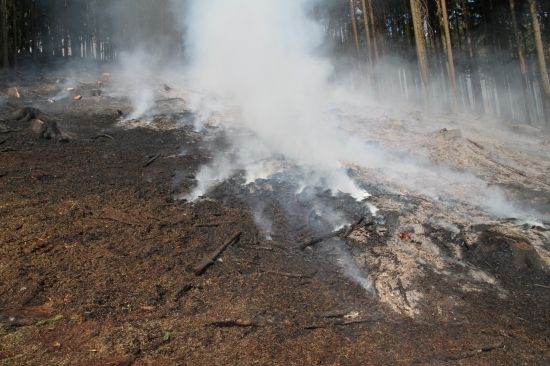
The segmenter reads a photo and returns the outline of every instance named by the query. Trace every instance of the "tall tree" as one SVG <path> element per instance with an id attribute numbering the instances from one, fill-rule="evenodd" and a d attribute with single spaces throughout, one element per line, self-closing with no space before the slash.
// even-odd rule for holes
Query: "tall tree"
<path id="1" fill-rule="evenodd" d="M 356 16 L 355 0 L 349 0 L 350 12 L 351 19 L 352 25 L 352 30 L 355 44 L 355 48 L 358 54 L 360 47 L 359 38 L 357 25 Z"/>
<path id="2" fill-rule="evenodd" d="M 428 90 L 429 76 L 425 31 L 426 13 L 426 5 L 423 0 L 410 0 L 411 10 L 413 21 L 413 26 L 415 37 L 417 55 L 420 72 L 422 88 L 425 103 L 429 104 L 429 94 Z"/>
<path id="3" fill-rule="evenodd" d="M 481 82 L 481 77 L 479 69 L 478 54 L 474 46 L 474 41 L 472 33 L 473 19 L 470 13 L 469 2 L 466 0 L 462 0 L 461 6 L 462 4 L 464 15 L 464 26 L 467 44 L 468 56 L 468 69 L 469 69 L 473 95 L 473 103 L 475 112 L 479 115 L 484 115 L 485 111 Z"/>
<path id="4" fill-rule="evenodd" d="M 511 18 L 515 41 L 516 45 L 519 64 L 521 73 L 522 81 L 522 88 L 523 100 L 525 111 L 525 116 L 528 123 L 531 123 L 531 114 L 529 106 L 529 78 L 525 56 L 525 50 L 519 27 L 517 19 L 516 8 L 516 4 L 515 0 L 509 0 L 509 4 L 511 13 Z"/>
<path id="5" fill-rule="evenodd" d="M 535 39 L 535 45 L 539 67 L 540 77 L 543 93 L 543 101 L 544 111 L 547 123 L 550 124 L 550 82 L 546 63 L 545 54 L 540 24 L 538 17 L 538 12 L 536 0 L 529 0 L 529 5 L 532 21 L 533 30 Z"/>
<path id="6" fill-rule="evenodd" d="M 448 17 L 447 5 L 446 0 L 436 0 L 439 15 L 442 29 L 443 29 L 443 45 L 446 52 L 447 58 L 447 71 L 448 75 L 452 101 L 453 110 L 457 108 L 457 90 L 456 73 L 455 68 L 453 51 L 451 39 Z"/>
<path id="7" fill-rule="evenodd" d="M 8 21 L 8 11 L 7 0 L 1 0 L 0 5 L 0 13 L 2 20 L 2 63 L 5 68 L 9 67 L 9 47 L 8 30 L 9 26 Z"/>

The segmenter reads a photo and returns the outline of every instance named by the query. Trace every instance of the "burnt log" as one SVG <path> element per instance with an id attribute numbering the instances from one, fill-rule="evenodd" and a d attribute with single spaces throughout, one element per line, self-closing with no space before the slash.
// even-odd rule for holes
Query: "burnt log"
<path id="1" fill-rule="evenodd" d="M 197 276 L 204 274 L 209 267 L 214 264 L 221 254 L 231 245 L 238 242 L 243 232 L 239 232 L 234 235 L 214 252 L 205 258 L 200 264 L 196 266 L 193 273 Z"/>

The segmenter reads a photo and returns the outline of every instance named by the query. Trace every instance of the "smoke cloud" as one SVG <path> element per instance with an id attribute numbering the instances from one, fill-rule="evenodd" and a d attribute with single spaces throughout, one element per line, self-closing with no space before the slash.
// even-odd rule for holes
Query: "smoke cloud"
<path id="1" fill-rule="evenodd" d="M 349 133 L 349 124 L 357 120 L 369 121 L 369 111 L 361 106 L 373 104 L 364 93 L 359 93 L 334 82 L 334 69 L 329 59 L 320 53 L 325 40 L 323 30 L 308 14 L 317 2 L 310 0 L 257 1 L 253 0 L 191 0 L 187 15 L 187 49 L 190 57 L 189 80 L 196 94 L 193 107 L 199 116 L 216 116 L 232 144 L 230 151 L 221 152 L 210 164 L 203 167 L 197 176 L 198 186 L 184 198 L 193 201 L 207 193 L 210 188 L 240 170 L 246 171 L 248 182 L 280 172 L 283 166 L 301 169 L 301 188 L 312 186 L 347 194 L 361 201 L 369 196 L 358 180 L 351 177 L 350 168 L 380 176 L 386 184 L 441 200 L 460 201 L 479 207 L 496 216 L 530 218 L 536 214 L 509 202 L 504 192 L 470 173 L 457 171 L 444 165 L 436 165 L 419 150 L 414 154 L 377 143 L 366 143 L 367 137 Z M 346 111 L 359 112 L 363 115 L 346 115 Z"/>

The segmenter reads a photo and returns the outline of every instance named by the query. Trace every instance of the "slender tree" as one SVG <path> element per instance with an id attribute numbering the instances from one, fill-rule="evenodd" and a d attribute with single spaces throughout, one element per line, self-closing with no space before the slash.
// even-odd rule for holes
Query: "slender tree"
<path id="1" fill-rule="evenodd" d="M 1 0 L 0 5 L 0 13 L 2 20 L 2 63 L 5 68 L 9 67 L 9 47 L 8 30 L 9 26 L 8 21 L 8 11 L 7 0 Z"/>
<path id="2" fill-rule="evenodd" d="M 351 19 L 352 25 L 352 29 L 355 45 L 356 52 L 359 53 L 360 47 L 359 37 L 358 32 L 356 17 L 356 15 L 355 0 L 349 0 L 350 12 Z"/>
<path id="3" fill-rule="evenodd" d="M 535 45 L 539 67 L 541 86 L 542 84 L 544 111 L 547 123 L 550 124 L 550 82 L 546 63 L 545 54 L 540 24 L 538 17 L 538 13 L 536 0 L 529 0 L 529 5 L 532 21 L 533 30 L 535 39 Z"/>
<path id="4" fill-rule="evenodd" d="M 518 24 L 516 10 L 516 5 L 515 0 L 509 0 L 509 4 L 511 13 L 511 18 L 514 35 L 519 63 L 522 79 L 522 86 L 523 100 L 525 111 L 525 116 L 528 123 L 531 123 L 531 114 L 529 106 L 529 77 L 527 68 L 527 64 L 525 58 L 525 50 Z"/>
<path id="5" fill-rule="evenodd" d="M 446 0 L 436 0 L 439 15 L 442 29 L 443 29 L 443 44 L 447 57 L 447 70 L 450 88 L 453 109 L 457 109 L 457 86 L 456 75 L 453 52 L 450 30 L 449 26 L 447 6 Z"/>
<path id="6" fill-rule="evenodd" d="M 428 90 L 429 74 L 426 43 L 424 26 L 426 21 L 425 4 L 422 0 L 410 0 L 411 9 L 417 54 L 418 61 L 420 72 L 423 96 L 426 103 L 429 104 L 429 94 Z"/>

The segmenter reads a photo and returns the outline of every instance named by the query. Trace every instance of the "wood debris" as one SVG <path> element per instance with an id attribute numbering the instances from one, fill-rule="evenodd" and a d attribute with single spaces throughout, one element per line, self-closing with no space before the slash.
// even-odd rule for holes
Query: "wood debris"
<path id="1" fill-rule="evenodd" d="M 204 274 L 209 267 L 214 264 L 220 255 L 231 245 L 238 242 L 243 232 L 239 232 L 234 235 L 214 252 L 205 258 L 200 264 L 196 266 L 193 273 L 197 276 Z"/>

